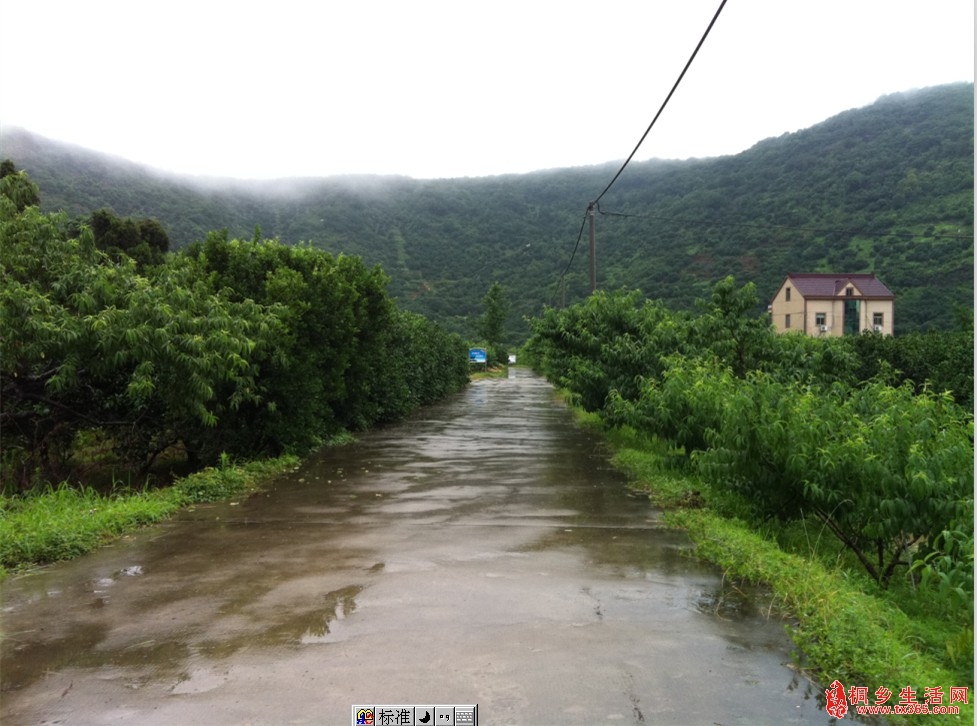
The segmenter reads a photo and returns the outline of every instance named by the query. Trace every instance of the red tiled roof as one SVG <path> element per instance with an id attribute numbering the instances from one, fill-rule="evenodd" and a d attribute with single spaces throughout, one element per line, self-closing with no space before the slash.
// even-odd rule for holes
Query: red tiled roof
<path id="1" fill-rule="evenodd" d="M 787 278 L 804 298 L 832 298 L 841 294 L 850 281 L 865 298 L 894 298 L 894 294 L 872 273 L 788 273 Z"/>

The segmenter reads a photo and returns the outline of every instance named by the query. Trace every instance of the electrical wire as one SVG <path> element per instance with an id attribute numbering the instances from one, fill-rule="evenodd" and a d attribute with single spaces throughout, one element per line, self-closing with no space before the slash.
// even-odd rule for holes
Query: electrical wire
<path id="1" fill-rule="evenodd" d="M 561 276 L 561 280 L 567 274 L 569 270 L 579 245 L 587 219 L 587 215 L 585 214 L 582 220 L 577 239 L 569 261 Z"/>
<path id="2" fill-rule="evenodd" d="M 668 104 L 705 41 L 723 9 L 727 0 L 722 0 L 717 10 L 682 71 L 656 114 L 633 150 L 621 167 L 604 189 L 596 198 L 593 203 L 596 204 L 610 189 L 631 161 Z"/>
<path id="3" fill-rule="evenodd" d="M 580 242 L 589 215 L 585 214 L 582 220 L 577 239 L 569 260 L 566 267 L 559 277 L 558 285 L 558 289 L 560 289 L 564 283 L 565 278 L 571 266 Z M 588 213 L 590 208 L 588 206 Z"/>

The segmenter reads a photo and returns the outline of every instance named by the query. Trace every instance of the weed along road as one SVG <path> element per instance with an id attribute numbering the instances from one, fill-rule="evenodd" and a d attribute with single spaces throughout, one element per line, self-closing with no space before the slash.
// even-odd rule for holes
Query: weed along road
<path id="1" fill-rule="evenodd" d="M 789 666 L 791 646 L 781 621 L 727 583 L 719 572 L 690 558 L 684 534 L 664 529 L 645 497 L 630 496 L 597 437 L 576 427 L 548 383 L 519 368 L 504 379 L 482 380 L 406 422 L 365 434 L 352 444 L 322 451 L 250 500 L 203 506 L 77 560 L 8 579 L 3 588 L 2 705 L 3 726 L 27 724 L 351 724 L 353 705 L 477 704 L 479 724 L 751 724 L 828 723 L 817 689 Z"/>

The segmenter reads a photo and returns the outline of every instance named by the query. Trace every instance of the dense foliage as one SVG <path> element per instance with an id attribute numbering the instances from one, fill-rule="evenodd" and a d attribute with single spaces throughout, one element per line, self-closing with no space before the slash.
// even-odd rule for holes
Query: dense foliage
<path id="1" fill-rule="evenodd" d="M 140 266 L 117 245 L 103 252 L 92 227 L 75 225 L 64 213 L 44 214 L 31 204 L 21 209 L 17 195 L 0 196 L 0 334 L 3 346 L 0 380 L 3 477 L 24 489 L 41 482 L 64 479 L 80 440 L 93 435 L 110 442 L 121 463 L 147 469 L 160 453 L 179 446 L 193 463 L 213 463 L 224 453 L 239 456 L 305 452 L 333 435 L 398 417 L 467 383 L 467 348 L 462 339 L 415 315 L 397 310 L 385 291 L 386 278 L 378 268 L 368 269 L 359 259 L 257 239 L 244 243 L 216 233 L 183 254 L 171 254 L 156 266 Z M 107 217 L 101 232 L 127 228 L 126 222 Z"/>
<path id="2" fill-rule="evenodd" d="M 947 331 L 939 334 L 915 333 L 897 337 L 868 334 L 852 337 L 847 340 L 853 346 L 859 362 L 859 368 L 856 375 L 859 380 L 883 378 L 895 383 L 911 382 L 918 391 L 926 388 L 937 393 L 949 391 L 960 405 L 969 410 L 974 409 L 973 380 L 974 334 L 971 320 L 966 330 Z"/>
<path id="3" fill-rule="evenodd" d="M 503 344 L 506 339 L 506 322 L 509 315 L 511 304 L 503 286 L 497 282 L 491 286 L 483 299 L 484 312 L 478 319 L 475 326 L 477 335 L 488 345 L 488 364 L 495 364 L 507 361 L 507 351 Z"/>
<path id="4" fill-rule="evenodd" d="M 971 604 L 973 595 L 973 415 L 957 402 L 973 405 L 973 332 L 924 333 L 905 338 L 877 336 L 817 339 L 796 334 L 776 335 L 764 319 L 749 314 L 757 299 L 752 284 L 737 289 L 731 277 L 717 284 L 710 298 L 699 302 L 697 314 L 673 313 L 633 292 L 601 293 L 565 310 L 550 310 L 532 322 L 533 334 L 526 348 L 537 366 L 588 410 L 597 412 L 609 425 L 630 427 L 675 443 L 705 482 L 740 493 L 750 515 L 758 521 L 774 518 L 790 522 L 814 516 L 849 549 L 873 579 L 886 586 L 897 571 L 920 573 Z M 914 370 L 900 371 L 891 366 L 902 359 L 915 362 Z"/>
<path id="5" fill-rule="evenodd" d="M 18 171 L 11 160 L 5 159 L 0 164 L 0 195 L 13 202 L 16 211 L 22 211 L 28 207 L 38 205 L 40 201 L 40 194 L 37 185 L 22 171 Z"/>
<path id="6" fill-rule="evenodd" d="M 96 246 L 108 253 L 115 261 L 127 257 L 135 260 L 139 269 L 163 263 L 165 254 L 169 249 L 169 239 L 165 230 L 156 219 L 121 219 L 108 210 L 102 208 L 91 215 L 89 222 L 94 238 Z"/>
<path id="7" fill-rule="evenodd" d="M 597 221 L 598 285 L 608 289 L 627 287 L 645 290 L 675 309 L 691 309 L 695 299 L 707 297 L 715 282 L 729 275 L 754 282 L 761 302 L 771 299 L 787 272 L 874 272 L 896 293 L 896 333 L 955 327 L 954 311 L 973 309 L 973 84 L 958 84 L 885 97 L 869 107 L 847 111 L 809 129 L 762 141 L 741 154 L 717 159 L 633 162 L 601 202 Z M 576 255 L 561 287 L 585 208 L 617 169 L 617 164 L 476 179 L 341 178 L 244 183 L 228 180 L 212 185 L 161 176 L 143 168 L 9 131 L 3 136 L 4 149 L 40 183 L 48 208 L 79 216 L 107 205 L 117 214 L 160 220 L 176 248 L 204 238 L 209 230 L 227 227 L 231 236 L 248 238 L 255 224 L 287 245 L 305 242 L 332 252 L 358 255 L 369 264 L 380 264 L 391 277 L 390 293 L 403 307 L 425 315 L 468 337 L 474 337 L 481 295 L 496 280 L 504 285 L 513 305 L 505 343 L 519 342 L 525 338 L 524 316 L 539 316 L 545 304 L 583 299 L 590 291 L 586 255 Z"/>
<path id="8" fill-rule="evenodd" d="M 462 340 L 415 314 L 399 311 L 386 293 L 387 276 L 377 267 L 368 270 L 359 258 L 341 255 L 336 257 L 307 246 L 288 247 L 276 241 L 231 240 L 223 232 L 210 234 L 204 242 L 191 245 L 184 255 L 215 292 L 237 301 L 252 300 L 277 313 L 286 330 L 276 338 L 276 355 L 267 360 L 258 384 L 261 391 L 260 405 L 243 405 L 228 413 L 224 436 L 234 439 L 234 448 L 306 450 L 337 433 L 401 417 L 417 406 L 438 399 L 467 381 L 467 350 Z"/>

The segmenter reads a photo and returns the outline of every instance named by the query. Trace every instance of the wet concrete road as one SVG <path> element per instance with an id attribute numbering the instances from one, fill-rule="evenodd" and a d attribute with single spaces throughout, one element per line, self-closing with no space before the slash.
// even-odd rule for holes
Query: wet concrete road
<path id="1" fill-rule="evenodd" d="M 781 623 L 723 586 L 721 573 L 688 557 L 685 536 L 663 529 L 644 497 L 630 497 L 595 436 L 576 428 L 546 382 L 518 368 L 507 379 L 483 380 L 405 424 L 366 434 L 354 445 L 323 451 L 265 493 L 246 501 L 202 507 L 78 560 L 7 581 L 3 589 L 2 724 L 350 724 L 351 704 L 479 704 L 480 724 L 744 724 L 829 723 L 813 686 L 788 667 L 790 646 Z"/>

